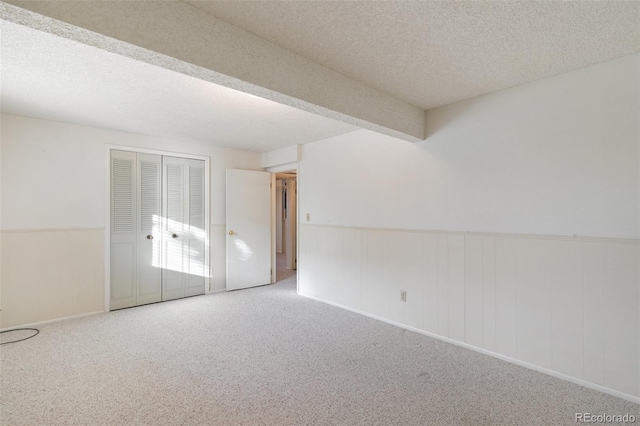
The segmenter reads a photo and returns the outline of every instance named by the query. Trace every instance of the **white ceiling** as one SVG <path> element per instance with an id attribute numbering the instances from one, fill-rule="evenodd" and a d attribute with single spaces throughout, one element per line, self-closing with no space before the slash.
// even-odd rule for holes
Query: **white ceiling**
<path id="1" fill-rule="evenodd" d="M 2 112 L 181 140 L 213 144 L 219 146 L 263 152 L 291 145 L 319 140 L 355 130 L 357 127 L 171 71 L 19 25 L 1 21 L 1 104 Z"/>
<path id="2" fill-rule="evenodd" d="M 559 74 L 640 51 L 640 3 L 636 1 L 436 1 L 244 1 L 206 1 L 184 0 L 191 5 L 307 58 L 424 109 L 431 108 Z"/>
<path id="3" fill-rule="evenodd" d="M 126 25 L 140 45 L 157 30 L 156 21 L 146 22 L 147 28 L 134 25 L 162 5 L 167 6 L 157 19 L 173 22 L 196 17 L 202 20 L 185 20 L 215 27 L 210 34 L 195 25 L 186 27 L 185 34 L 168 31 L 172 38 L 184 37 L 187 43 L 175 52 L 194 51 L 206 54 L 219 38 L 203 39 L 202 35 L 235 34 L 236 38 L 222 40 L 215 56 L 227 64 L 235 52 L 239 52 L 235 65 L 247 68 L 254 86 L 286 88 L 292 84 L 286 72 L 275 73 L 282 81 L 263 84 L 266 67 L 254 66 L 270 54 L 291 59 L 287 69 L 298 66 L 309 79 L 298 79 L 298 91 L 286 95 L 346 116 L 416 137 L 424 123 L 423 110 L 559 74 L 640 51 L 640 1 L 376 1 L 183 1 L 137 3 L 128 10 L 125 6 L 136 2 L 24 2 L 67 17 L 88 16 L 98 22 L 112 22 L 116 30 Z M 1 106 L 3 112 L 262 152 L 330 137 L 358 129 L 350 119 L 340 122 L 298 108 L 260 98 L 163 68 L 81 43 L 0 20 L 2 65 Z M 388 119 L 381 123 L 378 115 L 353 113 L 351 103 L 366 104 Z M 402 119 L 390 112 L 412 110 L 415 114 L 405 114 L 411 129 L 393 127 Z M 238 26 L 260 37 L 243 37 L 244 43 L 237 44 Z M 384 96 L 404 107 L 387 102 L 377 103 L 373 92 Z M 138 20 L 127 21 L 121 14 L 139 13 Z M 320 93 L 321 102 L 304 97 L 310 93 Z M 367 101 L 357 101 L 347 93 L 360 93 Z M 112 21 L 100 14 L 111 12 L 120 11 Z M 219 70 L 217 61 L 210 69 L 237 78 Z M 317 63 L 314 69 L 303 56 Z M 290 51 L 300 55 L 275 55 Z M 24 18 L 24 13 L 15 12 L 17 18 Z M 248 81 L 246 74 L 238 81 Z"/>

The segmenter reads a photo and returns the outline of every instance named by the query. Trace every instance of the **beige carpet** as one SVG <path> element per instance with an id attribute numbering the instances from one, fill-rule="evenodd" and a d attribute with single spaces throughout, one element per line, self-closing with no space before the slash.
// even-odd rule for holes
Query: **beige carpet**
<path id="1" fill-rule="evenodd" d="M 24 342 L 1 346 L 1 423 L 7 425 L 108 425 L 134 424 L 163 425 L 262 425 L 449 425 L 515 425 L 574 425 L 574 412 L 621 414 L 628 412 L 638 415 L 637 405 L 517 366 L 296 295 L 294 276 L 275 285 L 168 302 L 42 326 L 40 335 Z"/>

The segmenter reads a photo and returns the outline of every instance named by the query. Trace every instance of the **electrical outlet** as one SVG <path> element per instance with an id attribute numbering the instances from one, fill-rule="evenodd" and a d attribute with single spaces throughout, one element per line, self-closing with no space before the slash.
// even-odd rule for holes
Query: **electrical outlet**
<path id="1" fill-rule="evenodd" d="M 406 302 L 407 300 L 407 292 L 403 290 L 401 292 L 401 300 L 402 302 Z"/>
<path id="2" fill-rule="evenodd" d="M 306 221 L 309 222 L 310 220 L 310 213 L 306 213 Z"/>

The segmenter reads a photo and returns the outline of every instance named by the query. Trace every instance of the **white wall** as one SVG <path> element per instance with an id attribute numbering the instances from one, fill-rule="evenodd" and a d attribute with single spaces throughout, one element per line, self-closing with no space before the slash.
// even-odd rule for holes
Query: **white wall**
<path id="1" fill-rule="evenodd" d="M 94 277 L 90 272 L 78 275 L 74 267 L 82 262 L 103 268 L 103 245 L 106 209 L 105 204 L 105 144 L 163 150 L 179 153 L 209 156 L 211 160 L 210 204 L 212 285 L 213 289 L 223 289 L 225 264 L 224 252 L 225 224 L 225 168 L 261 169 L 261 154 L 252 152 L 235 150 L 146 136 L 4 114 L 1 117 L 1 161 L 2 203 L 1 207 L 3 240 L 2 261 L 2 327 L 68 316 L 102 309 L 104 292 L 103 274 Z M 54 307 L 74 298 L 73 289 L 82 281 L 101 289 L 90 300 L 66 308 Z M 65 260 L 61 259 L 45 268 L 37 267 L 48 254 L 54 252 L 67 253 Z M 19 249 L 26 240 L 39 243 L 31 255 Z M 57 289 L 55 300 L 44 296 L 43 284 Z M 71 230 L 87 234 L 76 238 L 64 238 Z M 29 269 L 29 281 L 22 278 Z M 69 247 L 59 247 L 61 241 Z M 13 258 L 20 252 L 20 258 Z"/>
<path id="2" fill-rule="evenodd" d="M 395 322 L 608 389 L 634 399 L 640 396 L 639 345 L 639 284 L 640 106 L 640 55 L 634 55 L 427 112 L 429 139 L 415 145 L 364 130 L 305 145 L 300 170 L 300 218 L 310 213 L 312 222 L 301 221 L 299 292 L 377 317 Z M 408 302 L 400 303 L 400 290 L 408 291 Z"/>
<path id="3" fill-rule="evenodd" d="M 637 242 L 567 237 L 546 237 L 424 231 L 403 231 L 300 224 L 299 292 L 381 319 L 404 325 L 547 370 L 556 372 L 633 396 L 639 396 L 638 307 L 638 257 L 640 252 Z M 407 303 L 400 301 L 401 290 L 407 291 Z"/>
<path id="4" fill-rule="evenodd" d="M 281 166 L 288 164 L 293 164 L 293 168 L 295 168 L 295 164 L 301 159 L 301 145 L 293 145 L 287 147 L 263 153 L 262 156 L 262 167 L 266 169 Z"/>
<path id="5" fill-rule="evenodd" d="M 221 148 L 199 144 L 75 125 L 12 115 L 2 114 L 2 197 L 2 225 L 4 230 L 56 228 L 82 228 L 105 227 L 105 199 L 103 191 L 105 183 L 105 145 L 109 144 L 169 151 L 173 152 L 207 156 L 211 157 L 211 187 L 210 208 L 212 224 L 225 224 L 225 168 L 243 168 L 261 171 L 261 153 Z"/>
<path id="6" fill-rule="evenodd" d="M 626 238 L 639 238 L 639 107 L 640 55 L 634 55 L 570 73 L 462 102 L 428 112 L 428 140 L 413 144 L 363 130 L 305 145 L 302 164 L 301 215 L 311 213 L 312 223 L 411 229 L 492 232 Z"/>

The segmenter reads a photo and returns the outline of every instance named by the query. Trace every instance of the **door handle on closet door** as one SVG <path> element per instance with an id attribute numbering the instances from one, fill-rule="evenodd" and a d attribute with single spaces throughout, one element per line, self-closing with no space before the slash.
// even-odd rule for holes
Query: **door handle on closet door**
<path id="1" fill-rule="evenodd" d="M 172 238 L 178 238 L 178 235 L 174 233 L 173 235 L 172 233 Z"/>
<path id="2" fill-rule="evenodd" d="M 154 239 L 153 235 L 147 235 L 146 238 L 150 240 Z"/>

